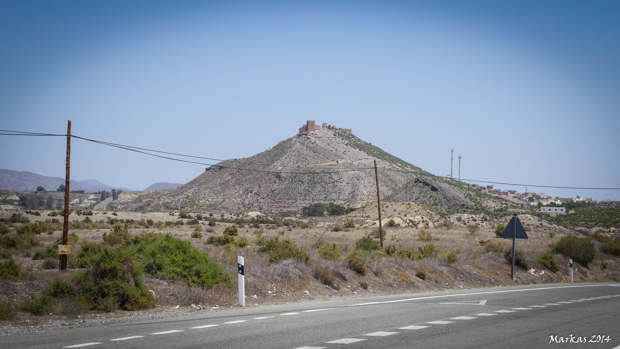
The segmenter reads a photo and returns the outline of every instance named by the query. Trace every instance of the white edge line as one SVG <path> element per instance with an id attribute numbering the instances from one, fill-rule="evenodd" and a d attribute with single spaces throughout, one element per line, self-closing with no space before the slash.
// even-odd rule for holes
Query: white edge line
<path id="1" fill-rule="evenodd" d="M 161 335 L 174 333 L 183 332 L 183 330 L 171 330 L 169 331 L 165 331 L 161 332 L 151 333 L 151 335 Z"/>
<path id="2" fill-rule="evenodd" d="M 236 321 L 225 322 L 225 324 L 233 324 L 247 322 L 247 320 L 234 320 Z"/>
<path id="3" fill-rule="evenodd" d="M 284 316 L 297 315 L 300 313 L 298 312 L 292 312 L 288 313 L 284 313 L 280 314 L 280 316 Z"/>
<path id="4" fill-rule="evenodd" d="M 145 337 L 143 336 L 131 336 L 129 337 L 116 338 L 109 340 L 112 341 L 122 341 L 134 339 L 141 338 Z"/>
<path id="5" fill-rule="evenodd" d="M 302 311 L 302 312 L 306 313 L 310 312 L 314 312 L 330 310 L 334 309 L 336 308 L 323 308 L 319 309 L 314 309 Z"/>
<path id="6" fill-rule="evenodd" d="M 78 345 L 65 346 L 62 348 L 75 348 L 89 346 L 103 344 L 100 342 L 89 342 L 91 343 L 76 344 Z"/>
<path id="7" fill-rule="evenodd" d="M 207 325 L 192 327 L 192 329 L 201 329 L 206 328 L 219 326 L 215 324 L 210 324 L 212 325 Z"/>

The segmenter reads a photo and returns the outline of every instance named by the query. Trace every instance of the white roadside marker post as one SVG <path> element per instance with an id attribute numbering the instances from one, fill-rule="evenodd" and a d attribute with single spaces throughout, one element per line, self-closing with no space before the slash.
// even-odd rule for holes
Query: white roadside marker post
<path id="1" fill-rule="evenodd" d="M 571 259 L 569 259 L 570 276 L 570 283 L 573 283 L 573 260 Z"/>
<path id="2" fill-rule="evenodd" d="M 245 305 L 245 293 L 244 272 L 244 259 L 242 256 L 238 256 L 238 278 L 239 300 L 239 305 L 242 307 L 246 306 Z"/>

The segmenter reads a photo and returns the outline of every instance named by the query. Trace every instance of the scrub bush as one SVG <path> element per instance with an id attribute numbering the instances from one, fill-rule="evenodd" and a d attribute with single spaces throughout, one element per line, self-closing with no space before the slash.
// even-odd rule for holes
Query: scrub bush
<path id="1" fill-rule="evenodd" d="M 561 239 L 555 244 L 550 247 L 550 252 L 554 253 L 558 253 L 563 255 L 586 267 L 587 267 L 589 263 L 593 261 L 595 256 L 596 250 L 594 244 L 589 240 L 584 238 L 580 238 L 573 234 L 569 234 Z"/>
<path id="2" fill-rule="evenodd" d="M 537 263 L 542 265 L 547 268 L 551 271 L 554 272 L 558 272 L 559 270 L 559 266 L 557 261 L 554 257 L 554 256 L 550 254 L 545 253 L 540 255 L 535 259 L 532 262 Z"/>

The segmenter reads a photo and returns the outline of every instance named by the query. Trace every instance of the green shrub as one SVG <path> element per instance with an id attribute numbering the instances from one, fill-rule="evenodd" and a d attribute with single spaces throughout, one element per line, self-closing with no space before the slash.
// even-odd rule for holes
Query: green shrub
<path id="1" fill-rule="evenodd" d="M 210 218 L 209 221 L 208 226 L 215 226 L 216 224 L 216 222 L 214 218 Z"/>
<path id="2" fill-rule="evenodd" d="M 0 259 L 8 259 L 12 258 L 12 254 L 10 252 L 6 251 L 0 251 Z"/>
<path id="3" fill-rule="evenodd" d="M 301 230 L 302 229 L 306 229 L 310 227 L 310 224 L 306 222 L 302 222 L 300 225 Z"/>
<path id="4" fill-rule="evenodd" d="M 6 321 L 11 320 L 15 317 L 17 313 L 13 308 L 11 303 L 9 302 L 0 302 L 0 320 L 2 320 Z"/>
<path id="5" fill-rule="evenodd" d="M 508 248 L 505 243 L 497 241 L 486 240 L 482 240 L 478 242 L 489 252 L 492 252 L 499 256 L 500 255 L 505 252 Z"/>
<path id="6" fill-rule="evenodd" d="M 207 239 L 207 243 L 210 244 L 217 246 L 222 246 L 230 244 L 234 244 L 235 240 L 234 236 L 224 235 L 222 236 L 211 236 Z"/>
<path id="7" fill-rule="evenodd" d="M 281 260 L 290 259 L 297 259 L 307 264 L 311 264 L 311 261 L 304 247 L 299 247 L 293 243 L 288 239 L 280 241 L 278 237 L 270 239 L 263 237 L 258 237 L 257 242 L 259 247 L 257 251 L 269 254 L 269 263 L 275 263 Z"/>
<path id="8" fill-rule="evenodd" d="M 422 230 L 418 232 L 418 237 L 420 241 L 429 242 L 433 240 L 432 236 L 429 232 Z"/>
<path id="9" fill-rule="evenodd" d="M 542 265 L 548 269 L 553 272 L 558 272 L 559 270 L 559 266 L 557 261 L 554 257 L 554 256 L 550 254 L 545 253 L 540 255 L 532 261 L 535 263 L 537 263 Z"/>
<path id="10" fill-rule="evenodd" d="M 54 211 L 50 211 L 52 212 L 48 213 L 48 216 L 53 217 L 54 217 L 58 216 L 58 212 Z"/>
<path id="11" fill-rule="evenodd" d="M 558 253 L 563 255 L 586 267 L 587 267 L 589 263 L 593 261 L 595 256 L 596 250 L 594 244 L 589 240 L 584 238 L 580 238 L 572 234 L 570 234 L 560 239 L 558 242 L 550 247 L 550 251 L 553 253 Z"/>
<path id="12" fill-rule="evenodd" d="M 68 240 L 67 244 L 70 245 L 75 245 L 77 244 L 79 240 L 79 236 L 75 233 L 74 234 L 73 232 L 68 234 Z M 63 238 L 61 236 L 55 240 L 55 245 L 62 245 Z M 104 236 L 106 235 L 104 232 Z"/>
<path id="13" fill-rule="evenodd" d="M 203 235 L 202 233 L 198 231 L 194 231 L 191 235 L 192 238 L 196 238 L 200 239 L 204 236 Z"/>
<path id="14" fill-rule="evenodd" d="M 91 265 L 87 270 L 73 275 L 72 280 L 73 287 L 78 301 L 88 309 L 104 311 L 114 311 L 118 309 L 131 310 L 145 309 L 154 307 L 155 300 L 153 295 L 142 281 L 142 271 L 135 257 L 131 252 L 118 248 L 103 246 L 102 252 L 94 258 Z"/>
<path id="15" fill-rule="evenodd" d="M 35 238 L 34 234 L 28 233 L 25 234 L 21 234 L 13 236 L 9 235 L 4 237 L 0 240 L 0 245 L 8 249 L 22 250 L 37 246 L 40 246 L 40 242 Z"/>
<path id="16" fill-rule="evenodd" d="M 95 260 L 97 260 L 103 252 L 106 247 L 105 245 L 87 241 L 83 241 L 81 247 L 78 251 L 71 254 L 68 258 L 68 263 L 71 268 L 86 268 L 94 264 Z"/>
<path id="17" fill-rule="evenodd" d="M 381 249 L 380 242 L 376 240 L 375 240 L 370 234 L 363 237 L 356 242 L 356 249 L 368 251 L 379 250 Z"/>
<path id="18" fill-rule="evenodd" d="M 104 233 L 103 237 L 103 241 L 107 243 L 111 246 L 120 245 L 127 242 L 131 237 L 128 228 L 128 224 L 114 223 L 113 227 L 111 228 L 109 233 Z"/>
<path id="19" fill-rule="evenodd" d="M 475 225 L 468 225 L 467 228 L 468 232 L 469 230 L 470 235 L 473 235 L 477 233 L 480 229 L 480 227 Z"/>
<path id="20" fill-rule="evenodd" d="M 223 233 L 224 235 L 233 236 L 238 236 L 238 229 L 236 225 L 234 225 L 226 227 Z"/>
<path id="21" fill-rule="evenodd" d="M 248 246 L 249 244 L 248 238 L 242 237 L 238 239 L 235 239 L 234 245 L 240 248 L 244 248 Z"/>
<path id="22" fill-rule="evenodd" d="M 14 223 L 28 223 L 29 221 L 30 220 L 26 217 L 22 216 L 22 215 L 17 213 L 13 213 L 9 220 Z"/>
<path id="23" fill-rule="evenodd" d="M 615 241 L 609 241 L 604 243 L 600 246 L 600 250 L 604 253 L 620 257 L 620 244 L 618 241 L 614 240 Z"/>
<path id="24" fill-rule="evenodd" d="M 34 315 L 45 315 L 50 313 L 54 305 L 54 302 L 52 298 L 44 294 L 37 297 L 31 294 L 19 307 L 20 310 L 26 312 L 30 313 Z"/>
<path id="25" fill-rule="evenodd" d="M 436 257 L 439 251 L 435 246 L 434 244 L 430 243 L 429 244 L 425 244 L 423 247 L 419 248 L 420 252 L 421 253 L 423 258 L 432 257 Z"/>
<path id="26" fill-rule="evenodd" d="M 19 278 L 23 276 L 21 268 L 14 260 L 11 255 L 9 259 L 3 262 L 0 262 L 0 280 L 11 278 Z"/>
<path id="27" fill-rule="evenodd" d="M 44 250 L 39 250 L 35 252 L 32 258 L 34 260 L 54 259 L 58 259 L 59 258 L 58 251 L 58 246 L 56 245 L 50 245 Z"/>
<path id="28" fill-rule="evenodd" d="M 182 219 L 188 218 L 188 214 L 187 210 L 183 209 L 182 208 L 179 212 L 179 218 L 184 218 Z"/>
<path id="29" fill-rule="evenodd" d="M 386 226 L 391 227 L 396 227 L 397 225 L 396 221 L 393 219 L 389 219 L 387 223 L 386 222 Z"/>
<path id="30" fill-rule="evenodd" d="M 348 221 L 344 223 L 344 228 L 348 229 L 352 229 L 356 227 L 354 221 L 352 220 L 348 220 Z"/>
<path id="31" fill-rule="evenodd" d="M 337 225 L 333 225 L 331 229 L 332 232 L 339 232 L 344 230 L 345 229 L 341 226 L 336 224 Z"/>
<path id="32" fill-rule="evenodd" d="M 208 258 L 208 253 L 197 250 L 190 241 L 184 241 L 169 234 L 142 234 L 139 238 L 137 243 L 126 247 L 130 252 L 135 254 L 144 266 L 144 270 L 147 274 L 157 278 L 184 282 L 190 286 L 199 286 L 210 287 L 217 284 L 232 285 L 232 276 L 217 263 Z"/>
<path id="33" fill-rule="evenodd" d="M 348 255 L 347 259 L 349 268 L 361 275 L 365 275 L 367 270 L 366 266 L 366 261 L 371 258 L 370 252 L 367 250 L 358 249 L 356 248 Z"/>
<path id="34" fill-rule="evenodd" d="M 74 295 L 74 291 L 72 286 L 70 282 L 67 282 L 59 278 L 55 278 L 49 285 L 44 293 L 52 297 L 61 297 L 70 296 Z"/>
<path id="35" fill-rule="evenodd" d="M 525 270 L 527 270 L 527 263 L 523 252 L 519 250 L 515 250 L 515 266 Z M 504 254 L 504 258 L 508 261 L 508 263 L 512 265 L 512 249 L 508 249 Z"/>
<path id="36" fill-rule="evenodd" d="M 453 223 L 451 222 L 442 222 L 436 226 L 439 228 L 444 228 L 449 229 L 453 227 Z"/>
<path id="37" fill-rule="evenodd" d="M 331 243 L 333 244 L 323 244 L 319 245 L 318 249 L 320 254 L 322 258 L 329 260 L 340 260 L 342 259 L 341 254 L 342 252 L 342 248 L 337 245 L 336 243 Z"/>
<path id="38" fill-rule="evenodd" d="M 500 237 L 504 231 L 506 227 L 504 224 L 500 223 L 495 227 L 494 233 L 495 232 L 496 237 Z"/>
<path id="39" fill-rule="evenodd" d="M 551 239 L 552 238 L 555 237 L 556 233 L 554 232 L 547 232 L 547 233 Z"/>
<path id="40" fill-rule="evenodd" d="M 5 223 L 1 222 L 0 223 L 0 235 L 5 235 L 9 233 L 10 231 L 10 229 Z"/>
<path id="41" fill-rule="evenodd" d="M 456 249 L 458 250 L 451 251 L 445 250 L 447 251 L 442 252 L 441 257 L 440 255 L 439 261 L 451 264 L 457 262 L 459 258 L 460 250 L 461 249 Z"/>

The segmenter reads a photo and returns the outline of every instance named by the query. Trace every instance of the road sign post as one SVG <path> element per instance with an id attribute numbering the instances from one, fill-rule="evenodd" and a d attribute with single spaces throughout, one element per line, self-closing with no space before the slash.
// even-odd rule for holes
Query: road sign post
<path id="1" fill-rule="evenodd" d="M 503 238 L 513 238 L 512 249 L 511 277 L 512 280 L 514 280 L 515 252 L 516 239 L 529 239 L 519 219 L 518 218 L 517 214 L 514 214 L 511 220 L 500 237 Z"/>
<path id="2" fill-rule="evenodd" d="M 238 256 L 238 277 L 239 299 L 239 305 L 242 307 L 246 306 L 245 305 L 245 294 L 244 273 L 244 259 L 242 256 Z"/>
<path id="3" fill-rule="evenodd" d="M 570 278 L 570 283 L 573 283 L 573 260 L 571 259 L 569 259 Z"/>

